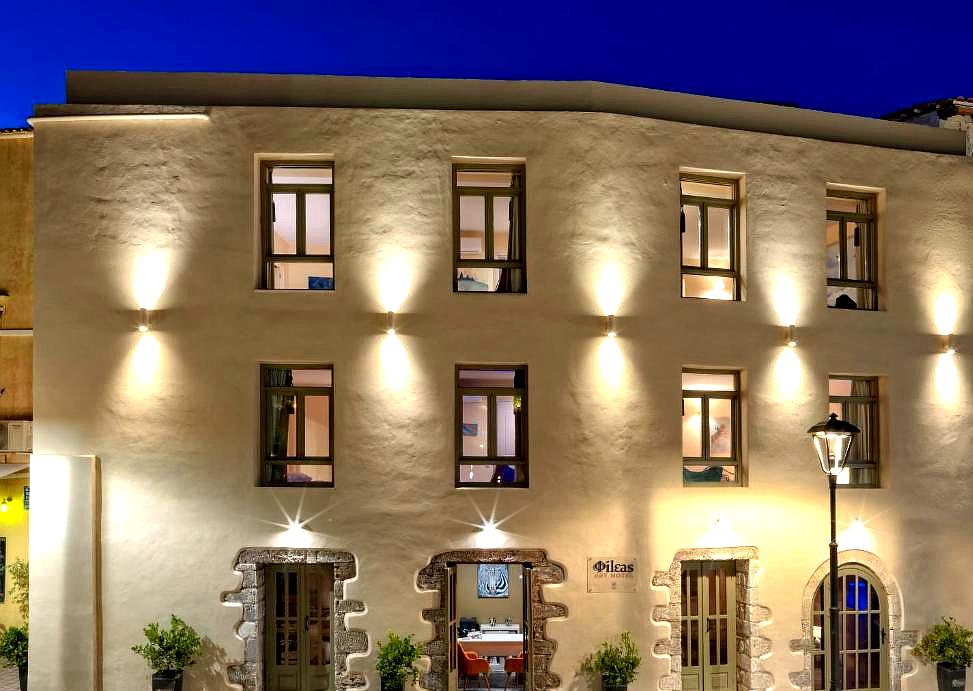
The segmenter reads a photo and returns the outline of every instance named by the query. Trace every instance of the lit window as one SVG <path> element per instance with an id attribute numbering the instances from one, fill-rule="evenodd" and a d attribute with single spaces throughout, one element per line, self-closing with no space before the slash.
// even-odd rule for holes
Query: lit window
<path id="1" fill-rule="evenodd" d="M 734 179 L 681 174 L 680 179 L 681 204 L 680 217 L 682 297 L 723 300 L 740 300 L 739 181 Z"/>
<path id="2" fill-rule="evenodd" d="M 456 412 L 456 487 L 499 486 L 527 487 L 528 483 L 527 464 L 527 368 L 523 366 L 473 366 L 457 367 Z"/>
<path id="3" fill-rule="evenodd" d="M 837 414 L 840 418 L 857 426 L 860 431 L 849 451 L 845 469 L 837 480 L 839 485 L 858 487 L 878 487 L 879 410 L 878 379 L 870 377 L 833 376 L 829 378 L 829 412 Z"/>
<path id="4" fill-rule="evenodd" d="M 877 310 L 877 258 L 876 195 L 849 191 L 828 189 L 826 200 L 826 251 L 827 305 L 832 308 Z"/>
<path id="5" fill-rule="evenodd" d="M 489 165 L 453 164 L 454 292 L 471 292 L 527 293 L 526 265 L 525 170 L 525 165 Z"/>
<path id="6" fill-rule="evenodd" d="M 695 486 L 705 484 L 742 485 L 741 470 L 739 371 L 693 370 L 687 369 L 682 371 L 682 422 L 683 476 L 684 484 Z"/>
<path id="7" fill-rule="evenodd" d="M 333 162 L 267 162 L 261 163 L 261 217 L 263 252 L 263 288 L 282 290 L 334 290 L 333 210 L 334 206 L 333 185 Z"/>
<path id="8" fill-rule="evenodd" d="M 288 485 L 333 486 L 333 371 L 329 365 L 286 365 L 266 364 L 261 366 L 262 402 L 261 432 L 263 465 L 261 485 Z"/>

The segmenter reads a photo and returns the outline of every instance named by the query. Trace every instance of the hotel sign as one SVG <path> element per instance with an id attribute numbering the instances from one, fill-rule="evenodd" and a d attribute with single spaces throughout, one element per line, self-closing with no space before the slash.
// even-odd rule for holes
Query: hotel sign
<path id="1" fill-rule="evenodd" d="M 636 592 L 638 588 L 638 575 L 637 560 L 633 557 L 616 556 L 612 557 L 587 557 L 587 593 Z"/>

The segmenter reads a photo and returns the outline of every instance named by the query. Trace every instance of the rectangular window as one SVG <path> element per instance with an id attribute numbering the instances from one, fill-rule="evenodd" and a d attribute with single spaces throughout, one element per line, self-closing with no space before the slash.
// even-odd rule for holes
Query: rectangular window
<path id="1" fill-rule="evenodd" d="M 473 366 L 457 366 L 456 401 L 456 487 L 497 486 L 528 487 L 527 455 L 527 366 Z"/>
<path id="2" fill-rule="evenodd" d="M 739 371 L 729 371 L 684 369 L 682 373 L 682 421 L 683 477 L 685 486 L 712 485 L 741 485 L 741 426 Z"/>
<path id="3" fill-rule="evenodd" d="M 723 300 L 740 300 L 740 294 L 740 234 L 739 181 L 735 179 L 680 174 L 680 197 L 681 273 L 683 297 Z"/>
<path id="4" fill-rule="evenodd" d="M 261 182 L 261 216 L 263 255 L 263 288 L 281 290 L 334 290 L 333 218 L 334 214 L 333 163 L 313 161 L 263 161 L 260 168 Z"/>
<path id="5" fill-rule="evenodd" d="M 832 308 L 877 310 L 877 196 L 873 194 L 841 190 L 828 189 L 826 200 L 826 251 L 827 305 Z"/>
<path id="6" fill-rule="evenodd" d="M 527 293 L 526 260 L 525 166 L 504 164 L 453 164 L 454 287 L 455 292 Z"/>
<path id="7" fill-rule="evenodd" d="M 263 364 L 261 368 L 262 406 L 261 428 L 262 464 L 261 484 L 276 486 L 333 486 L 333 373 L 331 365 L 289 365 Z"/>
<path id="8" fill-rule="evenodd" d="M 829 412 L 834 414 L 858 427 L 860 432 L 849 451 L 845 469 L 837 479 L 838 484 L 853 487 L 875 488 L 879 486 L 878 468 L 879 452 L 879 399 L 878 380 L 873 377 L 861 377 L 838 375 L 829 377 Z"/>

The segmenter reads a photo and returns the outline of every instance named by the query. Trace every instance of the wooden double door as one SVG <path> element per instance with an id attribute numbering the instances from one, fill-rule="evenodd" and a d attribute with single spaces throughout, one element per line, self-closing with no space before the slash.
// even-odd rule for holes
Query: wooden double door
<path id="1" fill-rule="evenodd" d="M 332 687 L 332 623 L 334 596 L 334 583 L 333 568 L 325 565 L 276 565 L 265 569 L 265 691 L 329 691 Z"/>
<path id="2" fill-rule="evenodd" d="M 682 687 L 685 691 L 722 691 L 736 688 L 736 582 L 735 561 L 699 561 L 682 563 L 681 633 Z"/>

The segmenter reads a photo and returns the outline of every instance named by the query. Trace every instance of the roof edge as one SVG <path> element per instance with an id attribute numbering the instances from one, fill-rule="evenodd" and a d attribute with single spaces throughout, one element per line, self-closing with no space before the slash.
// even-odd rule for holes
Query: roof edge
<path id="1" fill-rule="evenodd" d="M 612 113 L 746 131 L 950 155 L 966 155 L 966 136 L 962 132 L 919 125 L 781 106 L 592 81 L 492 80 L 186 72 L 68 71 L 67 78 L 67 103 L 71 105 L 250 106 L 591 112 Z"/>

